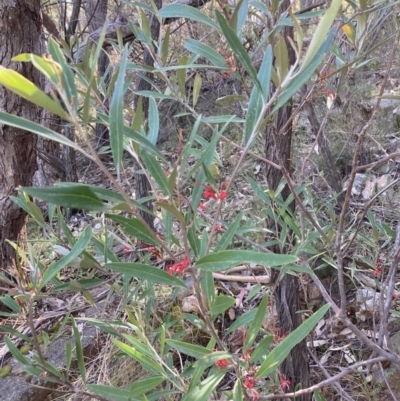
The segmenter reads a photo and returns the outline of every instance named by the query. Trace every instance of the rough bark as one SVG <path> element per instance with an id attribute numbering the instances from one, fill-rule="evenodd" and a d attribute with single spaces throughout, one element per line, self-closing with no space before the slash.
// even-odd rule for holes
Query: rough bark
<path id="1" fill-rule="evenodd" d="M 266 158 L 284 167 L 289 174 L 291 173 L 292 112 L 292 99 L 288 103 L 279 110 L 275 118 L 273 126 L 268 125 L 266 131 Z M 301 324 L 301 314 L 297 313 L 301 308 L 299 296 L 300 292 L 299 288 L 300 284 L 298 278 L 287 273 L 276 286 L 275 297 L 280 324 L 282 334 L 290 333 Z M 293 349 L 288 357 L 280 367 L 280 372 L 284 374 L 291 382 L 291 392 L 296 388 L 305 388 L 309 386 L 309 369 L 306 342 L 302 341 Z M 276 190 L 282 178 L 282 172 L 267 164 L 266 171 L 268 185 L 270 189 Z M 287 38 L 289 37 L 293 40 L 293 27 L 285 27 L 281 33 L 286 40 L 289 56 L 289 64 L 294 64 L 295 60 L 295 54 Z M 290 0 L 284 0 L 280 8 L 280 12 L 283 12 L 290 7 Z M 303 401 L 311 401 L 311 396 L 307 394 L 300 397 L 296 397 L 296 400 Z M 285 200 L 289 195 L 290 189 L 286 186 L 281 193 Z M 273 280 L 277 280 L 278 271 L 273 271 Z M 293 201 L 291 208 L 293 211 L 295 206 Z M 277 248 L 273 252 L 280 252 Z"/>
<path id="2" fill-rule="evenodd" d="M 102 30 L 107 18 L 107 14 L 108 0 L 87 0 L 85 6 L 86 18 L 88 23 L 90 34 L 98 30 Z M 109 145 L 109 132 L 108 127 L 101 123 L 97 123 L 95 129 L 95 135 L 96 141 L 95 146 L 98 150 L 99 147 Z M 109 82 L 109 76 L 104 76 L 109 65 L 109 58 L 105 50 L 99 55 L 98 66 L 98 76 L 103 78 L 106 86 Z M 103 109 L 108 110 L 109 106 L 109 99 L 104 97 L 103 98 Z"/>
<path id="3" fill-rule="evenodd" d="M 151 188 L 146 176 L 142 174 L 135 173 L 135 185 L 136 199 L 140 199 L 149 196 Z M 151 36 L 153 39 L 157 39 L 159 35 L 160 25 L 157 18 L 152 17 L 151 22 Z M 143 65 L 154 66 L 154 61 L 150 51 L 146 48 L 143 55 Z M 145 78 L 140 78 L 138 84 L 137 91 L 151 90 L 151 84 Z M 139 212 L 149 226 L 153 229 L 154 225 L 153 216 L 141 210 Z M 143 97 L 143 119 L 146 120 L 148 119 L 149 102 L 147 97 Z M 152 201 L 148 201 L 143 205 L 150 210 L 153 209 Z M 162 0 L 155 0 L 155 5 L 159 10 L 162 6 Z M 140 97 L 136 96 L 135 95 L 135 106 L 136 108 Z M 140 166 L 135 162 L 135 170 L 139 170 Z M 151 78 L 153 74 L 147 73 L 146 77 Z"/>
<path id="4" fill-rule="evenodd" d="M 6 239 L 16 241 L 23 238 L 26 219 L 26 213 L 17 206 L 10 200 L 10 196 L 17 194 L 16 187 L 21 186 L 27 186 L 31 185 L 36 166 L 36 155 L 35 151 L 36 141 L 36 135 L 11 127 L 0 125 L 0 271 L 10 272 L 15 262 L 15 254 L 11 247 L 7 244 Z M 1 0 L 0 5 L 0 65 L 16 70 L 37 85 L 39 85 L 39 72 L 29 63 L 16 63 L 11 61 L 12 57 L 22 53 L 31 53 L 40 54 L 40 41 L 41 27 L 40 0 Z M 9 113 L 20 116 L 32 121 L 39 121 L 38 107 L 22 99 L 0 86 L 0 110 Z"/>

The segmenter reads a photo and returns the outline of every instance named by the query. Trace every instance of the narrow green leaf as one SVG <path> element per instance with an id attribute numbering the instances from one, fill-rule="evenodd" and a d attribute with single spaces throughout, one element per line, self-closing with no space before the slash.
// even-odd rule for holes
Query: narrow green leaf
<path id="1" fill-rule="evenodd" d="M 161 366 L 151 359 L 145 356 L 128 345 L 116 339 L 112 339 L 113 343 L 124 352 L 129 356 L 136 360 L 143 367 L 149 371 L 150 373 L 165 376 L 165 372 Z"/>
<path id="2" fill-rule="evenodd" d="M 234 221 L 230 224 L 228 228 L 222 236 L 220 240 L 213 251 L 218 252 L 225 250 L 230 244 L 234 236 L 237 232 L 237 230 L 242 220 L 244 213 L 242 210 L 241 212 L 239 212 Z"/>
<path id="3" fill-rule="evenodd" d="M 245 96 L 241 95 L 228 95 L 217 99 L 215 102 L 215 103 L 219 105 L 222 104 L 227 104 L 235 102 L 244 101 L 247 99 Z"/>
<path id="4" fill-rule="evenodd" d="M 104 267 L 125 275 L 129 277 L 133 277 L 149 281 L 153 283 L 158 283 L 187 288 L 183 281 L 175 277 L 170 275 L 163 270 L 160 269 L 153 266 L 137 263 L 125 263 L 120 262 L 116 263 L 107 263 Z"/>
<path id="5" fill-rule="evenodd" d="M 215 294 L 215 289 L 214 280 L 212 272 L 204 272 L 203 276 L 201 280 L 201 288 L 203 292 L 208 303 L 208 307 L 214 304 L 216 295 Z"/>
<path id="6" fill-rule="evenodd" d="M 253 309 L 238 317 L 225 333 L 225 337 L 230 333 L 236 330 L 241 327 L 246 326 L 247 326 L 254 320 L 256 313 L 256 309 Z"/>
<path id="7" fill-rule="evenodd" d="M 193 224 L 188 230 L 188 238 L 189 244 L 193 252 L 196 257 L 199 257 L 200 247 L 200 241 L 197 235 L 196 230 L 195 224 Z"/>
<path id="8" fill-rule="evenodd" d="M 156 204 L 157 205 L 164 209 L 168 212 L 179 221 L 182 225 L 186 225 L 185 219 L 182 213 L 174 206 L 166 202 L 155 202 Z"/>
<path id="9" fill-rule="evenodd" d="M 29 195 L 57 205 L 64 206 L 70 208 L 96 211 L 95 210 L 101 211 L 107 210 L 107 206 L 100 200 L 90 188 L 79 185 L 75 186 L 66 187 L 40 188 L 32 187 L 22 187 L 21 190 Z"/>
<path id="10" fill-rule="evenodd" d="M 312 61 L 320 50 L 326 40 L 328 33 L 331 28 L 333 22 L 342 4 L 342 0 L 332 0 L 331 4 L 329 8 L 319 22 L 318 26 L 313 34 L 312 39 L 305 56 L 301 66 L 301 71 L 304 71 L 306 68 Z"/>
<path id="11" fill-rule="evenodd" d="M 206 368 L 214 364 L 216 361 L 226 359 L 231 359 L 233 355 L 224 351 L 215 351 L 213 352 L 208 354 L 201 357 L 196 363 L 195 361 L 194 367 L 201 366 L 202 368 Z"/>
<path id="12" fill-rule="evenodd" d="M 166 194 L 170 194 L 169 190 L 168 181 L 165 175 L 164 171 L 155 157 L 144 150 L 141 154 L 141 158 L 146 168 L 153 178 L 162 191 Z"/>
<path id="13" fill-rule="evenodd" d="M 230 28 L 234 31 L 239 38 L 241 37 L 241 32 L 244 25 L 247 19 L 248 9 L 248 0 L 240 0 L 235 7 L 234 11 L 230 20 L 229 23 Z"/>
<path id="14" fill-rule="evenodd" d="M 66 360 L 65 368 L 67 372 L 70 370 L 72 359 L 72 343 L 70 342 L 66 342 L 65 346 L 65 350 Z"/>
<path id="15" fill-rule="evenodd" d="M 255 340 L 258 335 L 266 316 L 268 303 L 268 293 L 263 298 L 259 306 L 258 306 L 256 315 L 254 319 L 249 326 L 244 343 L 242 352 L 245 353 L 248 349 L 252 347 Z"/>
<path id="16" fill-rule="evenodd" d="M 156 156 L 161 160 L 165 161 L 166 160 L 164 156 L 162 154 L 147 138 L 130 128 L 126 126 L 124 126 L 124 135 L 136 142 L 142 147 L 142 151 L 146 150 L 147 151 L 152 154 Z"/>
<path id="17" fill-rule="evenodd" d="M 232 50 L 251 78 L 260 91 L 262 93 L 262 87 L 257 77 L 257 73 L 245 48 L 242 44 L 240 40 L 236 35 L 234 31 L 229 27 L 225 19 L 222 14 L 218 11 L 216 11 L 217 20 L 226 39 L 228 43 Z"/>
<path id="18" fill-rule="evenodd" d="M 187 5 L 177 4 L 170 4 L 165 6 L 158 11 L 157 16 L 163 18 L 187 18 L 199 22 L 203 23 L 219 31 L 218 25 L 213 21 L 205 14 L 199 10 L 193 7 Z"/>
<path id="19" fill-rule="evenodd" d="M 153 97 L 149 97 L 149 117 L 148 121 L 149 129 L 147 139 L 148 137 L 149 142 L 156 146 L 157 144 L 159 132 L 159 115 L 157 105 Z"/>
<path id="20" fill-rule="evenodd" d="M 63 268 L 73 261 L 85 250 L 91 239 L 92 234 L 92 230 L 89 224 L 84 230 L 74 245 L 69 253 L 61 259 L 48 267 L 45 271 L 42 277 L 40 284 L 40 288 L 42 288 L 60 272 L 62 268 Z"/>
<path id="21" fill-rule="evenodd" d="M 295 256 L 251 251 L 228 250 L 215 253 L 206 256 L 197 261 L 196 266 L 198 268 L 205 271 L 218 271 L 225 270 L 243 263 L 254 263 L 263 266 L 278 266 L 296 262 L 299 259 Z"/>
<path id="22" fill-rule="evenodd" d="M 133 237 L 141 240 L 148 244 L 156 245 L 160 245 L 158 240 L 154 233 L 149 230 L 141 221 L 136 218 L 126 218 L 122 216 L 116 215 L 106 214 L 105 217 L 110 219 L 119 224 L 123 225 L 123 231 Z"/>
<path id="23" fill-rule="evenodd" d="M 83 149 L 73 142 L 63 136 L 52 130 L 48 128 L 25 119 L 20 117 L 5 113 L 0 111 L 0 123 L 6 125 L 11 126 L 34 133 L 46 139 L 49 139 L 70 147 L 82 153 L 88 157 L 91 157 Z"/>
<path id="24" fill-rule="evenodd" d="M 76 113 L 77 107 L 78 92 L 75 83 L 75 77 L 70 67 L 66 61 L 65 57 L 56 41 L 50 37 L 48 41 L 48 48 L 50 53 L 54 60 L 60 64 L 62 68 L 62 74 L 63 88 L 67 96 L 68 103 Z"/>
<path id="25" fill-rule="evenodd" d="M 317 390 L 315 392 L 314 390 L 313 396 L 314 394 L 315 401 L 327 401 L 325 397 Z"/>
<path id="26" fill-rule="evenodd" d="M 179 61 L 178 65 L 182 67 L 183 66 L 186 68 L 181 68 L 177 70 L 177 76 L 178 84 L 181 96 L 184 96 L 186 91 L 186 75 L 187 69 L 186 67 L 188 63 L 188 57 L 186 56 L 182 56 L 179 60 Z"/>
<path id="27" fill-rule="evenodd" d="M 40 209 L 36 204 L 30 201 L 27 201 L 26 204 L 27 205 L 30 212 L 31 216 L 35 219 L 40 223 L 44 224 L 45 222 L 44 217 L 41 210 Z"/>
<path id="28" fill-rule="evenodd" d="M 202 43 L 201 42 L 191 38 L 186 39 L 184 44 L 187 49 L 194 54 L 199 55 L 209 60 L 213 64 L 223 68 L 227 68 L 225 58 L 219 53 L 215 50 L 209 46 Z"/>
<path id="29" fill-rule="evenodd" d="M 224 313 L 227 310 L 235 303 L 235 299 L 232 297 L 224 295 L 220 295 L 216 297 L 215 298 L 214 303 L 212 304 L 210 309 L 209 312 L 211 315 L 215 315 Z"/>
<path id="30" fill-rule="evenodd" d="M 94 394 L 107 399 L 114 401 L 142 401 L 140 397 L 132 397 L 130 390 L 124 389 L 104 385 L 92 384 L 87 384 L 86 387 Z"/>
<path id="31" fill-rule="evenodd" d="M 9 350 L 14 357 L 16 359 L 21 363 L 24 365 L 31 365 L 31 361 L 24 356 L 22 354 L 14 344 L 8 336 L 4 336 L 4 339 Z"/>
<path id="32" fill-rule="evenodd" d="M 300 71 L 290 82 L 284 89 L 280 95 L 272 111 L 273 114 L 275 112 L 286 103 L 311 76 L 320 63 L 325 54 L 330 47 L 334 37 L 334 28 L 329 33 L 323 45 L 319 48 L 312 61 L 308 64 L 306 68 L 300 70 Z"/>
<path id="33" fill-rule="evenodd" d="M 0 325 L 0 332 L 3 332 L 12 334 L 13 336 L 23 340 L 29 344 L 33 344 L 31 343 L 33 342 L 31 338 L 21 333 L 17 330 L 9 326 L 4 325 Z"/>
<path id="34" fill-rule="evenodd" d="M 279 83 L 283 82 L 287 75 L 289 67 L 289 62 L 288 51 L 285 40 L 282 35 L 278 35 L 278 39 L 274 47 L 275 62 L 275 66 L 278 74 L 279 79 Z"/>
<path id="35" fill-rule="evenodd" d="M 257 372 L 255 377 L 261 378 L 266 376 L 272 372 L 276 371 L 279 366 L 287 357 L 295 345 L 299 343 L 311 332 L 314 327 L 330 308 L 330 304 L 326 304 L 305 321 L 278 344 L 270 353 Z"/>
<path id="36" fill-rule="evenodd" d="M 44 75 L 56 86 L 61 82 L 62 69 L 61 65 L 56 62 L 50 57 L 42 57 L 32 54 L 24 53 L 12 58 L 13 61 L 20 62 L 30 62 Z"/>
<path id="37" fill-rule="evenodd" d="M 138 394 L 140 395 L 148 392 L 152 390 L 161 384 L 165 379 L 164 377 L 160 376 L 151 376 L 134 381 L 128 388 L 129 388 L 131 394 Z"/>
<path id="38" fill-rule="evenodd" d="M 209 374 L 207 378 L 203 381 L 191 391 L 186 394 L 182 401 L 207 401 L 212 392 L 216 389 L 219 383 L 225 375 L 226 371 L 222 370 L 213 369 Z"/>
<path id="39" fill-rule="evenodd" d="M 204 356 L 212 353 L 212 351 L 202 346 L 188 343 L 180 341 L 179 340 L 167 339 L 166 342 L 168 345 L 180 352 L 186 355 L 188 355 L 194 358 L 198 359 Z"/>
<path id="40" fill-rule="evenodd" d="M 251 352 L 250 363 L 256 363 L 263 362 L 266 356 L 269 352 L 269 348 L 272 344 L 274 340 L 274 336 L 272 335 L 268 335 L 270 336 L 265 336 L 256 347 L 252 353 Z"/>
<path id="41" fill-rule="evenodd" d="M 197 103 L 201 88 L 202 84 L 202 79 L 200 74 L 196 73 L 193 86 L 193 107 L 195 107 Z"/>
<path id="42" fill-rule="evenodd" d="M 0 84 L 25 99 L 39 106 L 44 108 L 57 115 L 63 119 L 68 121 L 68 118 L 61 105 L 56 102 L 42 91 L 34 84 L 16 71 L 0 66 Z"/>
<path id="43" fill-rule="evenodd" d="M 161 59 L 163 64 L 166 64 L 167 62 L 169 51 L 170 30 L 170 26 L 168 26 L 165 33 L 164 38 L 162 42 L 161 51 Z"/>
<path id="44" fill-rule="evenodd" d="M 263 86 L 263 91 L 260 91 L 257 86 L 254 86 L 250 97 L 246 118 L 245 127 L 245 143 L 248 144 L 248 142 L 252 136 L 257 121 L 260 117 L 261 112 L 264 104 L 267 103 L 269 96 L 269 89 L 271 76 L 272 60 L 272 49 L 270 45 L 269 45 L 266 50 L 263 60 L 258 73 L 258 77 Z"/>
<path id="45" fill-rule="evenodd" d="M 111 102 L 109 119 L 110 137 L 110 141 L 113 158 L 118 171 L 121 165 L 122 159 L 123 144 L 124 122 L 123 110 L 124 106 L 124 96 L 125 76 L 127 59 L 128 49 L 129 48 L 125 47 L 119 67 L 118 79 L 117 80 Z"/>
<path id="46" fill-rule="evenodd" d="M 243 401 L 244 398 L 243 395 L 241 380 L 239 379 L 236 380 L 233 390 L 233 401 Z"/>

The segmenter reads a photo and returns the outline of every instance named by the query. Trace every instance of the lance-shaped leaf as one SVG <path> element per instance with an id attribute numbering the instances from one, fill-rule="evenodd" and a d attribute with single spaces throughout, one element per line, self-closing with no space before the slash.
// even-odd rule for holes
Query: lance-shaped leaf
<path id="1" fill-rule="evenodd" d="M 171 339 L 167 339 L 166 342 L 168 345 L 180 352 L 184 354 L 198 359 L 204 356 L 212 353 L 212 351 L 202 346 L 188 343 L 177 340 Z"/>
<path id="2" fill-rule="evenodd" d="M 318 322 L 330 308 L 330 304 L 326 304 L 315 313 L 292 332 L 275 347 L 267 357 L 257 372 L 255 377 L 261 378 L 266 376 L 271 373 L 276 371 L 279 366 L 286 358 L 294 347 L 296 345 L 302 341 L 311 331 Z"/>
<path id="3" fill-rule="evenodd" d="M 34 84 L 16 71 L 0 66 L 0 84 L 18 95 L 34 104 L 44 108 L 66 120 L 68 118 L 60 104 L 56 102 L 42 91 Z"/>
<path id="4" fill-rule="evenodd" d="M 170 275 L 163 270 L 149 265 L 137 263 L 125 263 L 120 262 L 116 263 L 109 263 L 105 264 L 105 267 L 117 272 L 125 275 L 129 277 L 133 277 L 149 281 L 155 283 L 165 284 L 184 288 L 188 288 L 187 287 L 184 282 L 176 277 Z"/>
<path id="5" fill-rule="evenodd" d="M 229 251 L 222 251 L 218 253 L 211 254 L 204 257 L 197 261 L 196 267 L 204 271 L 212 271 L 214 272 L 228 269 L 243 263 L 254 263 L 263 266 L 278 266 L 293 263 L 298 260 L 297 256 L 268 253 L 257 252 L 255 251 L 227 250 Z"/>
<path id="6" fill-rule="evenodd" d="M 258 87 L 254 85 L 250 98 L 246 117 L 245 128 L 245 143 L 247 144 L 250 139 L 256 124 L 259 118 L 264 104 L 267 103 L 269 95 L 269 88 L 271 76 L 272 58 L 272 49 L 270 45 L 268 46 L 258 73 L 258 78 L 264 88 L 261 92 Z"/>
<path id="7" fill-rule="evenodd" d="M 199 22 L 203 23 L 219 31 L 219 28 L 217 24 L 205 14 L 199 10 L 193 7 L 187 5 L 177 4 L 169 4 L 162 8 L 157 13 L 158 17 L 165 18 L 187 18 Z"/>
<path id="8" fill-rule="evenodd" d="M 73 73 L 70 67 L 66 61 L 64 55 L 61 51 L 59 45 L 50 37 L 48 44 L 48 48 L 50 53 L 54 60 L 60 64 L 62 68 L 62 74 L 63 88 L 67 96 L 67 100 L 72 109 L 76 112 L 77 108 L 77 104 L 78 92 L 75 83 L 75 78 Z"/>
<path id="9" fill-rule="evenodd" d="M 235 55 L 246 70 L 249 75 L 252 79 L 254 83 L 262 93 L 262 87 L 257 77 L 257 73 L 252 63 L 247 51 L 233 30 L 228 26 L 227 22 L 223 16 L 219 11 L 216 11 L 217 20 L 226 39 L 228 43 Z"/>
<path id="10" fill-rule="evenodd" d="M 91 226 L 87 226 L 78 239 L 74 245 L 69 253 L 64 257 L 58 261 L 50 265 L 45 271 L 43 275 L 42 279 L 40 283 L 40 288 L 42 288 L 60 272 L 62 268 L 66 267 L 70 263 L 76 259 L 87 247 L 92 235 L 92 231 Z"/>
<path id="11" fill-rule="evenodd" d="M 125 77 L 128 49 L 125 48 L 119 67 L 118 78 L 115 87 L 111 102 L 109 119 L 110 133 L 110 141 L 112 153 L 115 164 L 119 172 L 122 159 L 124 126 L 123 103 Z"/>
<path id="12" fill-rule="evenodd" d="M 18 62 L 30 62 L 43 74 L 55 85 L 57 85 L 61 82 L 62 68 L 60 64 L 56 62 L 50 57 L 45 57 L 47 56 L 42 57 L 32 54 L 24 53 L 12 58 L 12 60 Z"/>
<path id="13" fill-rule="evenodd" d="M 332 0 L 330 7 L 320 21 L 314 33 L 301 67 L 302 72 L 310 64 L 325 41 L 326 41 L 327 35 L 342 4 L 342 0 Z"/>
<path id="14" fill-rule="evenodd" d="M 92 210 L 96 210 L 100 211 L 108 209 L 107 205 L 104 204 L 89 187 L 81 186 L 79 185 L 75 186 L 71 186 L 65 187 L 42 188 L 30 187 L 22 187 L 21 190 L 32 196 L 57 205 L 75 209 Z"/>
<path id="15" fill-rule="evenodd" d="M 108 214 L 104 216 L 122 225 L 122 229 L 125 233 L 130 235 L 143 241 L 148 244 L 159 245 L 159 242 L 156 236 L 149 229 L 146 225 L 136 218 L 127 218 L 122 216 L 116 215 Z"/>
<path id="16" fill-rule="evenodd" d="M 149 142 L 153 144 L 155 146 L 157 143 L 159 132 L 159 117 L 157 105 L 153 97 L 149 97 L 149 115 L 148 126 L 149 124 L 148 138 Z"/>
<path id="17" fill-rule="evenodd" d="M 194 39 L 188 38 L 190 39 L 186 39 L 184 44 L 186 48 L 194 54 L 196 54 L 206 58 L 213 64 L 223 68 L 227 68 L 225 58 L 219 53 L 215 50 L 209 46 L 202 43 Z"/>

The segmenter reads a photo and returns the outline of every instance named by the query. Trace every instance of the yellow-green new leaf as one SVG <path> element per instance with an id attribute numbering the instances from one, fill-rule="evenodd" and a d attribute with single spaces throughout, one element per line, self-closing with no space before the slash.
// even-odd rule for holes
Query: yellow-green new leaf
<path id="1" fill-rule="evenodd" d="M 193 92 L 193 107 L 195 107 L 197 103 L 201 88 L 202 84 L 202 79 L 200 74 L 196 73 L 194 81 Z"/>
<path id="2" fill-rule="evenodd" d="M 17 56 L 12 59 L 13 61 L 22 62 L 30 62 L 43 74 L 55 85 L 58 85 L 61 81 L 62 72 L 62 68 L 60 64 L 54 61 L 51 56 L 46 56 L 42 57 L 32 54 L 24 53 Z"/>
<path id="3" fill-rule="evenodd" d="M 283 82 L 288 72 L 289 64 L 288 54 L 288 50 L 286 45 L 285 40 L 281 35 L 278 35 L 278 40 L 274 48 L 275 64 L 279 79 L 279 83 Z"/>
<path id="4" fill-rule="evenodd" d="M 68 118 L 61 105 L 48 96 L 30 81 L 16 71 L 0 66 L 0 84 L 25 99 L 37 105 L 46 109 L 64 119 L 67 120 Z"/>

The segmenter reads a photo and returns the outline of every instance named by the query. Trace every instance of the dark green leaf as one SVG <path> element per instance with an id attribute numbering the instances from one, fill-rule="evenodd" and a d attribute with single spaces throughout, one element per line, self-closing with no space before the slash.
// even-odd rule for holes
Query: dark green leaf
<path id="1" fill-rule="evenodd" d="M 165 6 L 158 11 L 157 16 L 163 18 L 187 18 L 199 22 L 203 23 L 219 31 L 218 25 L 213 21 L 205 14 L 199 10 L 193 7 L 187 5 L 177 4 L 170 4 Z"/>
<path id="2" fill-rule="evenodd" d="M 117 272 L 128 276 L 150 281 L 150 282 L 164 284 L 181 287 L 183 288 L 187 288 L 183 281 L 175 277 L 170 275 L 163 270 L 160 269 L 153 266 L 137 263 L 121 263 L 111 263 L 105 264 L 104 268 L 109 268 Z"/>
<path id="3" fill-rule="evenodd" d="M 225 270 L 243 263 L 254 263 L 263 266 L 278 266 L 296 262 L 299 259 L 295 256 L 251 251 L 228 250 L 208 255 L 197 261 L 196 266 L 198 268 L 205 271 L 218 271 Z"/>
<path id="4" fill-rule="evenodd" d="M 67 187 L 40 188 L 30 187 L 22 187 L 21 190 L 29 195 L 57 205 L 64 206 L 70 208 L 96 211 L 102 211 L 107 210 L 107 206 L 102 202 L 90 188 L 78 185 L 74 186 L 72 185 Z"/>
<path id="5" fill-rule="evenodd" d="M 117 223 L 121 224 L 123 227 L 123 231 L 133 237 L 141 240 L 148 244 L 159 245 L 159 242 L 156 236 L 149 229 L 146 225 L 136 218 L 127 218 L 122 216 L 116 215 L 106 214 L 105 217 L 110 219 Z"/>

